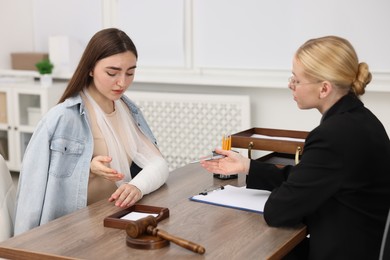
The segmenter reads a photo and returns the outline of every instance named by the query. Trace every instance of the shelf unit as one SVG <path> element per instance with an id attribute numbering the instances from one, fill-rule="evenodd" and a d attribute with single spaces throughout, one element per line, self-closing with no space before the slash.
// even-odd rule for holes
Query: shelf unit
<path id="1" fill-rule="evenodd" d="M 20 171 L 22 159 L 27 146 L 37 124 L 40 119 L 52 106 L 56 105 L 59 99 L 63 93 L 67 83 L 55 83 L 51 86 L 45 88 L 41 86 L 39 82 L 18 83 L 6 82 L 0 82 L 0 153 L 4 158 L 10 171 Z"/>

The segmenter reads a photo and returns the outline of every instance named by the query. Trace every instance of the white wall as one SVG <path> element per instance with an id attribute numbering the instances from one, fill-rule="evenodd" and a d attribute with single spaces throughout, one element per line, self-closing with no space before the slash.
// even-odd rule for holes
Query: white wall
<path id="1" fill-rule="evenodd" d="M 363 1 L 365 0 L 326 1 L 298 0 L 293 2 L 285 0 L 279 1 L 241 0 L 236 7 L 233 0 L 177 0 L 169 2 L 181 8 L 173 8 L 168 5 L 163 11 L 179 12 L 184 8 L 184 16 L 171 15 L 175 21 L 183 19 L 183 25 L 172 28 L 167 24 L 168 35 L 183 30 L 173 44 L 178 44 L 184 55 L 179 55 L 179 59 L 184 59 L 181 68 L 151 68 L 140 66 L 136 77 L 137 83 L 133 86 L 137 90 L 195 93 L 247 94 L 251 96 L 251 105 L 252 125 L 258 127 L 282 128 L 301 130 L 310 130 L 318 124 L 321 115 L 316 111 L 302 111 L 298 109 L 285 85 L 289 74 L 291 59 L 290 55 L 306 38 L 336 32 L 351 39 L 362 59 L 368 62 L 373 69 L 374 80 L 367 88 L 367 92 L 362 99 L 366 104 L 380 119 L 390 134 L 390 48 L 390 31 L 388 27 L 390 19 L 386 12 L 390 9 L 390 2 L 386 0 Z M 163 34 L 156 38 L 153 30 L 164 30 L 164 28 L 149 26 L 169 17 L 147 10 L 156 0 L 143 0 L 142 4 L 137 0 L 96 0 L 96 4 L 89 11 L 85 3 L 68 10 L 76 10 L 72 15 L 67 12 L 63 12 L 64 8 L 57 8 L 52 11 L 58 13 L 58 19 L 46 23 L 55 33 L 69 19 L 79 19 L 79 28 L 72 26 L 73 33 L 89 38 L 91 33 L 99 28 L 125 23 L 123 16 L 129 14 L 128 34 L 135 35 L 142 65 L 142 57 L 147 57 L 149 64 L 153 64 L 148 49 L 159 48 L 160 52 L 167 50 L 158 45 L 153 45 L 154 40 L 158 43 Z M 0 0 L 0 33 L 2 41 L 0 45 L 0 69 L 9 69 L 11 65 L 9 56 L 11 52 L 34 51 L 44 51 L 41 43 L 47 39 L 36 38 L 43 30 L 34 30 L 34 24 L 41 24 L 45 17 L 34 17 L 34 5 L 41 5 L 48 1 L 52 4 L 56 1 L 62 4 L 74 4 L 78 1 L 44 0 Z M 220 31 L 221 36 L 220 50 L 213 57 L 206 55 L 212 48 L 206 44 L 214 29 L 225 25 Z M 136 16 L 137 10 L 131 10 L 127 13 L 117 7 L 130 4 L 142 11 Z M 191 17 L 199 13 L 214 23 L 208 27 L 200 20 L 203 16 Z M 103 24 L 85 23 L 85 18 L 89 21 L 95 19 Z M 218 8 L 218 12 L 204 13 L 209 8 Z M 246 67 L 234 64 L 253 64 Z M 122 13 L 122 19 L 116 17 L 117 13 Z M 234 63 L 234 58 L 241 59 L 239 63 Z M 219 10 L 217 4 L 225 3 Z M 232 39 L 229 43 L 229 32 Z M 160 58 L 164 55 L 153 55 Z M 250 13 L 245 10 L 250 7 Z M 226 68 L 217 68 L 226 65 Z"/>
<path id="2" fill-rule="evenodd" d="M 1 39 L 0 48 L 0 69 L 7 69 L 11 68 L 10 52 L 29 52 L 34 51 L 33 39 L 34 39 L 32 22 L 33 18 L 32 5 L 32 0 L 15 0 L 11 1 L 5 0 L 0 0 L 0 35 Z"/>
<path id="3" fill-rule="evenodd" d="M 309 131 L 318 125 L 322 115 L 316 110 L 300 110 L 293 99 L 288 88 L 267 88 L 237 87 L 197 85 L 168 84 L 134 83 L 131 89 L 142 91 L 158 91 L 192 93 L 198 93 L 217 94 L 222 93 L 230 95 L 249 95 L 251 100 L 251 123 L 253 127 L 278 128 L 285 129 Z M 375 113 L 384 125 L 390 136 L 390 93 L 382 92 L 373 92 L 368 90 L 364 96 L 363 101 L 370 110 Z"/>
<path id="4" fill-rule="evenodd" d="M 48 37 L 65 34 L 79 44 L 85 45 L 93 33 L 102 28 L 110 26 L 119 27 L 127 32 L 135 42 L 140 52 L 139 66 L 178 69 L 201 69 L 290 70 L 290 59 L 297 47 L 310 38 L 332 34 L 348 38 L 354 45 L 361 59 L 367 62 L 374 72 L 390 72 L 390 31 L 388 31 L 390 2 L 386 0 L 345 0 L 341 2 L 337 0 L 320 1 L 316 0 L 281 0 L 277 1 L 257 0 L 173 0 L 163 3 L 159 0 L 70 0 L 66 1 L 56 0 L 18 0 L 12 1 L 0 0 L 0 31 L 7 40 L 6 47 L 0 46 L 2 56 L 8 50 L 48 51 Z M 0 69 L 9 66 L 1 60 Z"/>

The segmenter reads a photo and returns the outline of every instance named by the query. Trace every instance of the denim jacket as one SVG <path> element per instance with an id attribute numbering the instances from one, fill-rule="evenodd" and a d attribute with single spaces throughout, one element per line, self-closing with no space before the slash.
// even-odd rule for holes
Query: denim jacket
<path id="1" fill-rule="evenodd" d="M 90 167 L 93 151 L 93 138 L 88 121 L 87 116 L 81 96 L 77 95 L 68 99 L 52 108 L 39 123 L 26 149 L 19 178 L 15 220 L 15 235 L 82 208 L 87 205 L 87 196 Z M 156 145 L 158 144 L 141 112 L 133 102 L 125 96 L 121 97 L 129 108 L 136 123 L 142 132 Z"/>

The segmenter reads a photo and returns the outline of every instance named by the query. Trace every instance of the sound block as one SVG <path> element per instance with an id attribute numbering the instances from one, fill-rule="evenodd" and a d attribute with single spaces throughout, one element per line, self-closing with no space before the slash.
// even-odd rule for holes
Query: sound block
<path id="1" fill-rule="evenodd" d="M 169 217 L 169 209 L 167 208 L 158 207 L 145 205 L 139 205 L 137 204 L 125 209 L 121 210 L 118 212 L 109 216 L 104 219 L 104 227 L 107 227 L 121 229 L 126 229 L 126 225 L 130 222 L 129 221 L 121 218 L 132 212 L 138 212 L 145 213 L 158 214 L 158 217 L 156 218 L 157 222 L 159 222 Z"/>
<path id="2" fill-rule="evenodd" d="M 137 249 L 159 249 L 165 247 L 169 245 L 169 241 L 156 236 L 148 235 L 143 235 L 137 238 L 131 238 L 130 236 L 126 236 L 126 242 L 127 246 Z"/>

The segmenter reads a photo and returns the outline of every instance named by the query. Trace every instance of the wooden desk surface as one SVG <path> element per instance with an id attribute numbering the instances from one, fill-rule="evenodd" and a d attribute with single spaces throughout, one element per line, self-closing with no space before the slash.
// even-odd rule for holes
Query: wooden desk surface
<path id="1" fill-rule="evenodd" d="M 224 185 L 229 184 L 239 186 L 245 185 L 245 175 L 233 180 L 218 180 L 208 173 L 197 164 L 192 164 L 176 170 L 171 173 L 167 183 L 154 193 L 145 196 L 138 204 L 169 208 L 170 216 L 159 223 L 158 227 L 176 236 L 192 241 L 205 247 L 206 252 L 203 256 L 180 247 L 173 243 L 162 249 L 147 250 L 130 248 L 126 244 L 126 232 L 122 230 L 104 227 L 103 222 L 104 218 L 121 210 L 108 201 L 101 201 L 75 212 L 0 243 L 0 256 L 12 259 L 46 259 L 53 259 L 54 255 L 73 258 L 90 259 L 142 259 L 158 257 L 158 259 L 180 259 L 184 258 L 205 259 L 279 259 L 288 252 L 306 236 L 306 229 L 303 225 L 296 228 L 273 228 L 268 226 L 263 219 L 263 215 L 249 212 L 190 201 L 188 198 L 215 185 Z"/>

